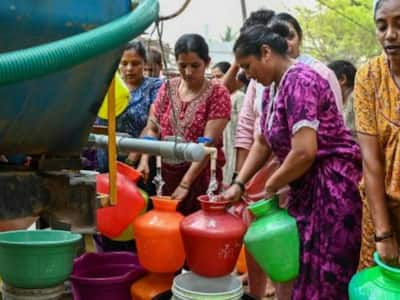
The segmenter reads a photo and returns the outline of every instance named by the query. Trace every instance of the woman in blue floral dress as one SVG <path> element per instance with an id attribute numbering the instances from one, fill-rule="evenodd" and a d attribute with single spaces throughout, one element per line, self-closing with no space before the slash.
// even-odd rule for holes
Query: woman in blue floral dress
<path id="1" fill-rule="evenodd" d="M 123 80 L 129 89 L 131 96 L 127 107 L 123 113 L 117 117 L 117 132 L 121 133 L 125 133 L 134 138 L 138 138 L 146 125 L 150 107 L 155 99 L 163 80 L 144 76 L 144 68 L 146 61 L 146 52 L 142 43 L 138 41 L 132 41 L 125 48 L 119 66 L 119 70 Z M 98 164 L 98 168 L 100 172 L 108 172 L 107 153 L 103 150 L 99 150 L 97 154 Z M 124 160 L 131 165 L 134 165 L 140 160 L 140 153 L 131 153 Z M 99 125 L 107 125 L 107 120 L 99 118 L 96 123 Z"/>

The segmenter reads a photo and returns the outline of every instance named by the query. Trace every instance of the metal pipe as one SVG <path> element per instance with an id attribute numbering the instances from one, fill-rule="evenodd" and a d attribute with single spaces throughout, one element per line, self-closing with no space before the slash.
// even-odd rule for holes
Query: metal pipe
<path id="1" fill-rule="evenodd" d="M 154 155 L 158 155 L 169 158 L 178 159 L 186 161 L 200 161 L 204 159 L 206 152 L 204 145 L 193 143 L 176 143 L 172 141 L 155 141 L 117 136 L 116 142 L 119 153 L 127 153 L 132 151 Z M 89 144 L 101 147 L 106 148 L 108 144 L 108 137 L 104 135 L 90 134 L 89 137 Z"/>

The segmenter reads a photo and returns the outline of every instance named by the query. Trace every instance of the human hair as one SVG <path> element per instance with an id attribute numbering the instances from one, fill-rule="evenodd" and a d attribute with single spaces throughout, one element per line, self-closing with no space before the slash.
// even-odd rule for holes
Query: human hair
<path id="1" fill-rule="evenodd" d="M 357 71 L 355 67 L 351 62 L 344 60 L 337 60 L 328 64 L 328 67 L 333 70 L 337 78 L 340 79 L 344 76 L 346 77 L 346 81 L 348 86 L 352 88 L 354 87 L 355 76 Z"/>
<path id="2" fill-rule="evenodd" d="M 174 52 L 175 54 L 175 58 L 178 59 L 179 55 L 183 53 L 187 53 L 192 52 L 196 53 L 206 64 L 210 61 L 208 45 L 205 40 L 201 35 L 197 34 L 184 34 L 179 38 L 175 44 Z"/>
<path id="3" fill-rule="evenodd" d="M 240 33 L 241 33 L 245 31 L 252 26 L 257 25 L 267 25 L 275 14 L 276 13 L 272 10 L 264 9 L 259 9 L 259 10 L 252 12 L 248 18 L 246 19 L 244 23 L 240 29 Z"/>
<path id="4" fill-rule="evenodd" d="M 225 74 L 229 69 L 231 66 L 232 65 L 228 62 L 224 61 L 221 62 L 219 62 L 215 64 L 212 68 L 213 69 L 217 68 L 222 71 L 221 72 Z"/>
<path id="5" fill-rule="evenodd" d="M 162 59 L 161 52 L 156 49 L 152 47 L 148 49 L 148 55 L 147 53 L 148 59 L 147 57 L 148 63 L 150 63 L 156 64 L 162 66 Z"/>
<path id="6" fill-rule="evenodd" d="M 376 13 L 378 10 L 379 9 L 380 9 L 384 1 L 387 1 L 385 0 L 374 0 L 373 7 L 373 15 L 375 20 L 376 14 Z"/>
<path id="7" fill-rule="evenodd" d="M 137 40 L 135 40 L 126 44 L 123 50 L 123 51 L 127 51 L 132 49 L 142 58 L 144 62 L 147 62 L 147 57 L 145 48 L 142 42 Z"/>
<path id="8" fill-rule="evenodd" d="M 278 21 L 281 21 L 286 22 L 292 25 L 296 32 L 298 36 L 300 41 L 303 39 L 303 32 L 301 27 L 299 23 L 296 18 L 295 18 L 291 15 L 287 13 L 278 13 L 280 14 L 276 14 L 271 20 L 271 23 Z"/>
<path id="9" fill-rule="evenodd" d="M 282 31 L 284 31 L 286 27 L 286 32 L 281 32 L 282 34 L 277 33 L 270 28 L 266 26 L 262 25 L 256 25 L 251 27 L 247 30 L 240 34 L 234 45 L 233 50 L 237 56 L 243 56 L 254 55 L 258 57 L 261 55 L 261 48 L 263 45 L 267 45 L 275 52 L 281 55 L 286 55 L 288 49 L 288 45 L 284 36 L 289 35 L 289 28 L 285 25 L 281 26 L 278 28 Z"/>

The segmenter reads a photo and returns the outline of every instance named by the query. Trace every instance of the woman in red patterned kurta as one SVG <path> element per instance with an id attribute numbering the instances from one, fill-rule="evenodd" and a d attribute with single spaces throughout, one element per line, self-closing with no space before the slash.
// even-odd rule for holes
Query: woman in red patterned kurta
<path id="1" fill-rule="evenodd" d="M 222 149 L 222 133 L 229 119 L 231 111 L 231 105 L 230 94 L 224 86 L 206 79 L 205 71 L 210 61 L 207 43 L 199 34 L 186 34 L 179 38 L 175 45 L 175 55 L 181 77 L 170 80 L 169 85 L 164 83 L 160 89 L 156 100 L 151 110 L 148 124 L 146 130 L 146 134 L 165 140 L 176 140 L 187 142 L 197 142 L 198 138 L 204 136 L 213 140 L 206 145 L 218 148 L 217 171 L 217 179 L 220 184 L 222 180 L 222 168 L 225 162 L 225 158 Z M 200 208 L 197 197 L 206 193 L 210 177 L 209 156 L 202 161 L 193 163 L 163 159 L 162 174 L 165 184 L 163 190 L 163 195 L 171 195 L 173 199 L 181 200 L 178 210 L 186 216 Z M 138 169 L 143 172 L 145 177 L 148 172 L 148 155 L 143 155 Z"/>

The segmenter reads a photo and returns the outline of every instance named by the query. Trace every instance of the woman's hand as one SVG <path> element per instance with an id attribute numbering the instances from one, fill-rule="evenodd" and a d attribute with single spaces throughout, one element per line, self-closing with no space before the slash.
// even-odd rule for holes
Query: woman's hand
<path id="1" fill-rule="evenodd" d="M 180 201 L 184 199 L 188 196 L 189 192 L 189 188 L 185 187 L 180 186 L 182 185 L 178 185 L 178 186 L 172 194 L 171 197 L 172 199 Z"/>
<path id="2" fill-rule="evenodd" d="M 393 236 L 393 237 L 382 240 L 383 241 L 376 242 L 376 248 L 378 252 L 381 259 L 386 263 L 393 266 L 399 266 L 399 250 L 397 241 L 395 236 Z"/>
<path id="3" fill-rule="evenodd" d="M 227 201 L 235 202 L 240 200 L 242 195 L 242 191 L 239 185 L 237 184 L 232 184 L 224 193 L 223 195 L 224 199 L 229 200 Z"/>
<path id="4" fill-rule="evenodd" d="M 134 152 L 130 152 L 125 161 L 125 163 L 129 165 L 134 167 L 140 159 L 140 153 Z"/>
<path id="5" fill-rule="evenodd" d="M 142 172 L 144 182 L 147 182 L 149 177 L 150 171 L 149 166 L 148 159 L 145 159 L 142 155 L 142 159 L 141 159 L 137 168 L 137 172 L 138 170 L 141 174 Z"/>
<path id="6" fill-rule="evenodd" d="M 265 199 L 269 199 L 273 197 L 277 192 L 277 189 L 272 186 L 270 182 L 270 180 L 268 180 L 265 185 Z"/>

